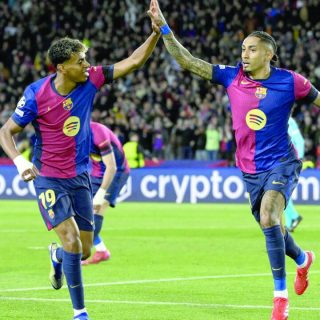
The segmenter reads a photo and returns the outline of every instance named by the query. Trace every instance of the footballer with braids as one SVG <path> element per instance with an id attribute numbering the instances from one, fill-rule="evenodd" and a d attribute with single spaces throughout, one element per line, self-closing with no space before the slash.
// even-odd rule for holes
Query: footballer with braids
<path id="1" fill-rule="evenodd" d="M 175 38 L 162 13 L 157 0 L 151 0 L 151 8 L 148 13 L 153 22 L 160 28 L 163 40 L 167 50 L 182 68 L 216 84 L 224 86 L 229 97 L 237 147 L 236 154 L 236 164 L 240 169 L 250 197 L 251 210 L 264 235 L 270 265 L 274 283 L 274 294 L 272 320 L 288 320 L 288 295 L 286 279 L 285 256 L 289 256 L 297 264 L 297 271 L 294 286 L 296 294 L 301 295 L 305 292 L 309 284 L 308 279 L 308 272 L 315 258 L 314 252 L 302 250 L 284 227 L 282 220 L 282 215 L 291 195 L 297 184 L 302 164 L 297 155 L 288 135 L 288 122 L 292 108 L 296 100 L 304 99 L 304 102 L 320 107 L 320 93 L 308 80 L 296 72 L 284 69 L 276 68 L 270 64 L 277 61 L 277 46 L 273 37 L 264 31 L 254 31 L 245 38 L 242 44 L 241 61 L 237 66 L 214 65 L 195 57 Z"/>

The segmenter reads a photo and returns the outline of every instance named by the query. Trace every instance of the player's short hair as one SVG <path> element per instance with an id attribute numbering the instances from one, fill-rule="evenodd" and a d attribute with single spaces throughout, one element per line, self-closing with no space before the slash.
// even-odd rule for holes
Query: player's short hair
<path id="1" fill-rule="evenodd" d="M 88 50 L 87 46 L 83 44 L 80 40 L 76 39 L 72 39 L 67 37 L 54 41 L 51 45 L 48 51 L 48 56 L 51 62 L 54 66 L 55 67 L 57 67 L 57 65 L 62 63 L 70 59 L 72 54 L 84 51 L 85 52 Z"/>
<path id="2" fill-rule="evenodd" d="M 277 50 L 277 45 L 275 40 L 271 35 L 266 32 L 262 31 L 254 31 L 247 36 L 249 37 L 256 37 L 260 39 L 262 41 L 266 43 L 271 45 L 273 49 L 274 54 L 271 60 L 273 62 L 274 62 L 278 61 Z"/>

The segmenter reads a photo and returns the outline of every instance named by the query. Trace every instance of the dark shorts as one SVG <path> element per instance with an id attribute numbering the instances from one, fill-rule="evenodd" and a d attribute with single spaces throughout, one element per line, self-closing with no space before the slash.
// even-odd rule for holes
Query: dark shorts
<path id="1" fill-rule="evenodd" d="M 264 194 L 267 190 L 274 190 L 280 192 L 284 196 L 285 200 L 285 206 L 286 206 L 290 198 L 293 191 L 297 185 L 302 165 L 301 161 L 296 159 L 285 162 L 271 170 L 264 172 L 256 174 L 243 173 L 243 179 L 246 185 L 247 190 L 249 194 L 249 199 L 252 213 L 257 221 L 260 222 L 260 211 L 261 201 Z"/>
<path id="2" fill-rule="evenodd" d="M 129 176 L 129 172 L 118 171 L 120 172 L 116 172 L 114 179 L 112 181 L 110 186 L 107 191 L 105 198 L 109 203 L 110 207 L 115 207 L 116 203 L 116 200 L 121 190 L 126 183 Z M 95 195 L 99 188 L 102 182 L 102 178 L 93 177 L 91 176 L 92 187 L 93 191 L 93 195 Z"/>
<path id="3" fill-rule="evenodd" d="M 76 177 L 67 179 L 53 178 L 38 176 L 34 181 L 37 198 L 40 211 L 48 230 L 50 230 L 60 224 L 60 223 L 73 216 L 80 230 L 87 231 L 93 231 L 94 225 L 92 199 L 92 191 L 90 179 L 88 173 L 83 173 Z"/>

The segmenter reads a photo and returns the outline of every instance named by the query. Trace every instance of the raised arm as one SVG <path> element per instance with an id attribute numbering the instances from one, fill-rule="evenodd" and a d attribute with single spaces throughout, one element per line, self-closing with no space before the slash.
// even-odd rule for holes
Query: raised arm
<path id="1" fill-rule="evenodd" d="M 153 51 L 158 41 L 160 36 L 160 32 L 157 33 L 155 30 L 153 32 L 143 44 L 138 48 L 127 58 L 121 61 L 114 64 L 114 71 L 113 78 L 116 79 L 124 76 L 143 66 Z"/>
<path id="2" fill-rule="evenodd" d="M 193 73 L 207 80 L 212 80 L 212 64 L 211 64 L 200 59 L 194 57 L 186 48 L 181 45 L 172 32 L 168 27 L 166 29 L 167 24 L 165 19 L 161 11 L 157 0 L 151 0 L 150 11 L 149 9 L 148 14 L 154 24 L 163 30 L 165 30 L 165 33 L 163 33 L 163 40 L 166 47 L 171 56 L 176 60 L 183 69 L 188 70 Z M 165 29 L 162 28 L 165 27 Z"/>

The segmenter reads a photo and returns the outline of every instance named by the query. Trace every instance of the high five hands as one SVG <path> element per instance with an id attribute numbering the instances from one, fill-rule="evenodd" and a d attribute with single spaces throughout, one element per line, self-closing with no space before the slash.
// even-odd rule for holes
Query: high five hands
<path id="1" fill-rule="evenodd" d="M 149 16 L 152 22 L 152 27 L 155 32 L 156 32 L 154 28 L 154 27 L 158 29 L 160 33 L 160 27 L 167 24 L 165 19 L 161 11 L 157 0 L 151 0 L 150 3 L 150 7 L 147 13 Z"/>

